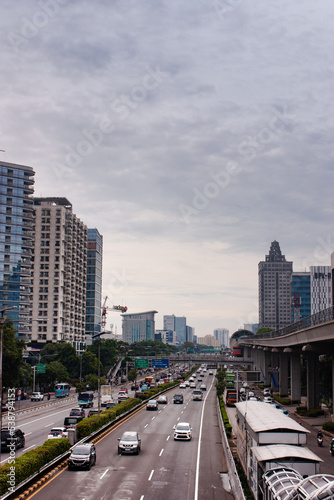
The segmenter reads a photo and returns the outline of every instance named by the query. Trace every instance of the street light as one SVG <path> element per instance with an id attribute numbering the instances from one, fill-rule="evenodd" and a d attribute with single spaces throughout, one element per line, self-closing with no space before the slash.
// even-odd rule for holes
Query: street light
<path id="1" fill-rule="evenodd" d="M 98 416 L 100 413 L 100 339 L 101 341 L 100 336 L 106 334 L 111 332 L 109 332 L 104 331 L 93 335 L 92 334 L 92 339 L 98 338 Z"/>

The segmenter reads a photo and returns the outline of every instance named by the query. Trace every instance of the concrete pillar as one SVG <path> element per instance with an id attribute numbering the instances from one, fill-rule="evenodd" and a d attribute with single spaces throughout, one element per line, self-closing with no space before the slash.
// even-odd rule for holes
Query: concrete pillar
<path id="1" fill-rule="evenodd" d="M 315 409 L 320 407 L 320 400 L 319 389 L 320 391 L 319 382 L 319 355 L 310 353 L 308 351 L 307 356 L 307 409 Z"/>
<path id="2" fill-rule="evenodd" d="M 262 361 L 262 368 L 264 379 L 264 384 L 266 385 L 270 385 L 271 379 L 270 373 L 268 369 L 270 367 L 271 355 L 271 351 L 268 350 L 270 349 L 265 349 L 261 352 L 263 352 Z"/>
<path id="3" fill-rule="evenodd" d="M 281 352 L 279 358 L 280 358 L 279 373 L 279 396 L 282 397 L 287 397 L 288 395 L 288 353 Z"/>
<path id="4" fill-rule="evenodd" d="M 290 357 L 291 375 L 291 401 L 301 401 L 301 358 L 299 353 L 292 352 Z"/>
<path id="5" fill-rule="evenodd" d="M 272 351 L 271 356 L 271 366 L 270 381 L 270 385 L 273 392 L 278 392 L 279 390 L 279 352 L 276 348 Z"/>

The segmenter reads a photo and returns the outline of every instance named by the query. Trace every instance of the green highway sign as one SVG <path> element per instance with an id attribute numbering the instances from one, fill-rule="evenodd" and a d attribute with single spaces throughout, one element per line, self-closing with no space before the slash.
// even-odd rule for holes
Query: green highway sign
<path id="1" fill-rule="evenodd" d="M 45 373 L 46 373 L 46 365 L 44 364 L 37 364 L 37 372 L 38 374 Z"/>
<path id="2" fill-rule="evenodd" d="M 149 368 L 149 359 L 147 358 L 135 358 L 135 368 Z"/>

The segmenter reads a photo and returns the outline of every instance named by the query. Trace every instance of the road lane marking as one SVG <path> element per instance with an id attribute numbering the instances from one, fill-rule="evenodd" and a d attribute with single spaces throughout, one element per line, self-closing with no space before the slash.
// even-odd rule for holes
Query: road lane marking
<path id="1" fill-rule="evenodd" d="M 162 454 L 163 454 L 164 450 L 165 449 L 162 449 L 159 455 L 160 458 Z"/>
<path id="2" fill-rule="evenodd" d="M 167 436 L 166 441 L 168 441 L 170 437 L 170 436 L 171 435 Z"/>
<path id="3" fill-rule="evenodd" d="M 148 481 L 151 481 L 152 475 L 153 477 L 154 470 L 152 470 L 148 479 Z"/>
<path id="4" fill-rule="evenodd" d="M 109 468 L 107 469 L 106 470 L 102 475 L 100 478 L 100 479 L 104 479 L 103 478 L 105 475 L 109 470 Z"/>
<path id="5" fill-rule="evenodd" d="M 54 422 L 51 423 L 44 426 L 47 427 L 51 426 L 49 425 L 54 425 Z"/>
<path id="6" fill-rule="evenodd" d="M 149 425 L 147 424 L 143 427 L 145 428 Z"/>

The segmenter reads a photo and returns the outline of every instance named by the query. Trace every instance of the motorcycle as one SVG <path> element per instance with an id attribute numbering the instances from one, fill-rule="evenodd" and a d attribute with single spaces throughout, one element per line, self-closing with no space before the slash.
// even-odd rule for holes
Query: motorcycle
<path id="1" fill-rule="evenodd" d="M 319 436 L 317 438 L 317 443 L 319 447 L 322 447 L 323 445 L 323 437 Z M 333 450 L 332 455 L 334 451 L 334 447 Z"/>

